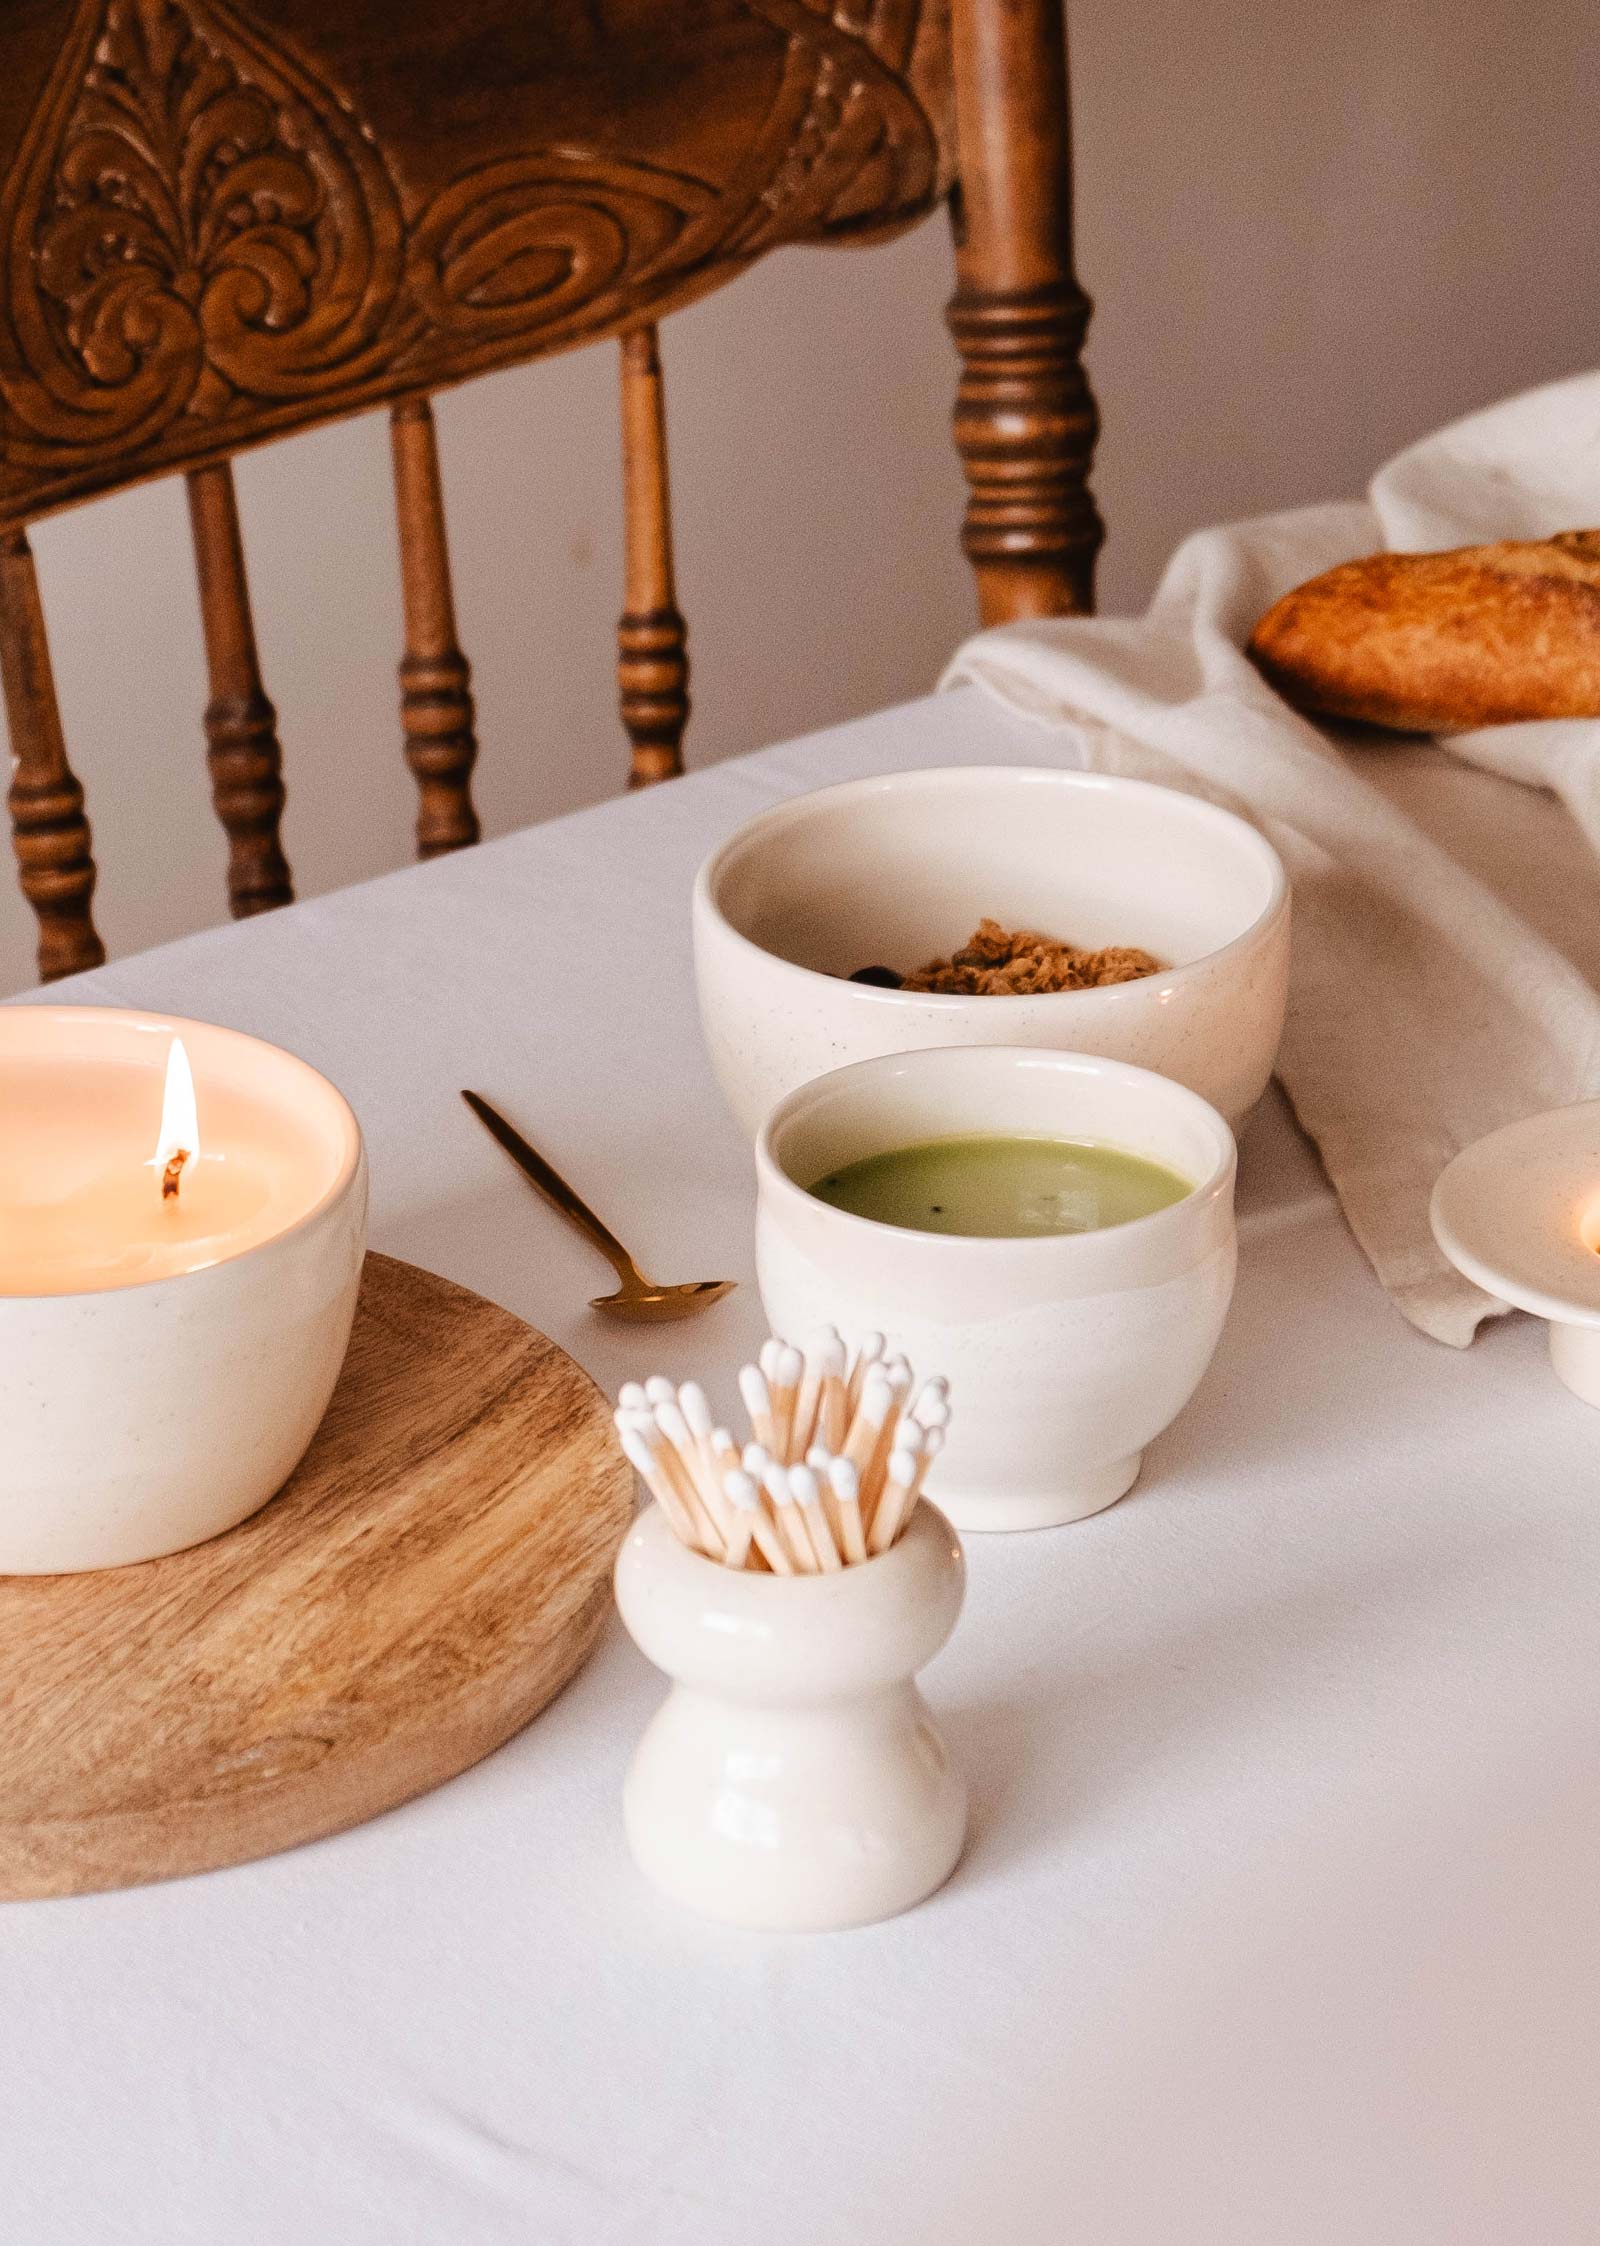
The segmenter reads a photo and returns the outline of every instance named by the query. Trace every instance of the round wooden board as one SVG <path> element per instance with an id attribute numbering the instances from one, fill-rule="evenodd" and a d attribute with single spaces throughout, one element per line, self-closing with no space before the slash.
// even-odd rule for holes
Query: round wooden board
<path id="1" fill-rule="evenodd" d="M 369 1256 L 348 1360 L 325 1421 L 301 1469 L 267 1507 L 231 1533 L 182 1554 L 130 1568 L 76 1576 L 0 1579 L 0 1897 L 19 1899 L 129 1886 L 251 1860 L 351 1826 L 443 1782 L 502 1744 L 554 1696 L 590 1652 L 608 1606 L 610 1567 L 632 1511 L 632 1473 L 617 1452 L 604 1397 L 564 1351 L 507 1312 L 438 1277 L 385 1257 Z"/>

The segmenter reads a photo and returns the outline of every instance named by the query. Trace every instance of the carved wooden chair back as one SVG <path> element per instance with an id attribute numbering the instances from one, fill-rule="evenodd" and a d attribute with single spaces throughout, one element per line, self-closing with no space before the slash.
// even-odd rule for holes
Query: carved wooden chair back
<path id="1" fill-rule="evenodd" d="M 476 751 L 469 665 L 458 643 L 429 392 L 473 374 L 610 334 L 621 341 L 625 572 L 617 676 L 636 785 L 678 773 L 689 705 L 686 630 L 675 597 L 657 318 L 784 242 L 868 242 L 952 199 L 959 285 L 949 316 L 962 362 L 954 429 L 971 488 L 963 534 L 986 620 L 1088 607 L 1100 528 L 1085 481 L 1096 425 L 1079 358 L 1089 307 L 1072 274 L 1066 62 L 1060 0 L 479 0 L 6 0 L 0 0 L 0 662 L 15 768 L 9 801 L 22 886 L 38 917 L 44 979 L 98 964 L 89 826 L 64 744 L 27 525 L 58 508 L 167 471 L 186 475 L 211 698 L 204 719 L 215 804 L 229 843 L 229 905 L 241 917 L 290 900 L 277 721 L 260 676 L 230 459 L 239 449 L 382 402 L 390 406 L 406 630 L 400 677 L 404 749 L 420 792 L 416 845 L 424 858 L 478 838 L 469 785 Z"/>

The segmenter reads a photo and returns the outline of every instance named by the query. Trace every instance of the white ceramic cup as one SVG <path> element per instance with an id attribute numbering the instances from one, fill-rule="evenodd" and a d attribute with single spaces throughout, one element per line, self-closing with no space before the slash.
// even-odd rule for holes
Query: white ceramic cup
<path id="1" fill-rule="evenodd" d="M 881 1053 L 948 1045 L 1024 1045 L 1097 1054 L 1152 1069 L 1200 1093 L 1236 1125 L 1267 1086 L 1282 1032 L 1289 960 L 1290 906 L 1285 870 L 1271 845 L 1247 822 L 1192 795 L 1132 780 L 1067 770 L 979 767 L 896 773 L 826 789 L 773 807 L 738 830 L 700 869 L 693 900 L 695 966 L 703 1031 L 714 1070 L 734 1116 L 752 1138 L 779 1097 L 829 1069 Z M 984 915 L 1090 947 L 1138 945 L 1166 964 L 1140 981 L 1075 992 L 981 997 L 886 990 L 848 981 L 857 968 L 886 963 L 901 972 L 960 947 Z"/>
<path id="2" fill-rule="evenodd" d="M 138 1283 L 65 1293 L 0 1292 L 0 1574 L 73 1572 L 140 1562 L 190 1546 L 233 1527 L 272 1497 L 299 1463 L 326 1409 L 348 1346 L 365 1248 L 368 1170 L 357 1120 L 335 1087 L 294 1056 L 225 1028 L 118 1010 L 29 1006 L 0 1010 L 0 1086 L 27 1084 L 54 1066 L 152 1074 L 151 1102 L 160 1105 L 160 1074 L 174 1035 L 181 1034 L 192 1064 L 202 1125 L 225 1141 L 231 1115 L 287 1145 L 292 1205 L 276 1234 L 202 1267 Z M 93 1107 L 73 1122 L 92 1146 Z"/>
<path id="3" fill-rule="evenodd" d="M 761 1295 L 773 1332 L 794 1339 L 835 1323 L 850 1342 L 878 1330 L 923 1375 L 949 1378 L 951 1423 L 928 1490 L 961 1531 L 1047 1527 L 1100 1512 L 1133 1486 L 1145 1447 L 1184 1407 L 1211 1359 L 1230 1303 L 1235 1271 L 1234 1139 L 1222 1117 L 1190 1090 L 1139 1068 L 1093 1056 L 974 1046 L 885 1056 L 837 1070 L 788 1095 L 758 1138 L 757 1268 Z M 1164 1164 L 1192 1184 L 1182 1201 L 1122 1225 L 1076 1234 L 999 1239 L 932 1234 L 884 1224 L 829 1206 L 807 1188 L 849 1162 L 935 1139 L 971 1134 L 1041 1136 L 1097 1142 Z"/>
<path id="4" fill-rule="evenodd" d="M 684 1547 L 654 1505 L 639 1518 L 620 1550 L 614 1577 L 623 1622 L 645 1655 L 675 1681 L 641 1740 L 624 1783 L 624 1816 L 630 1848 L 643 1874 L 673 1899 L 712 1918 L 753 1929 L 813 1931 L 865 1924 L 904 1911 L 943 1884 L 959 1857 L 965 1833 L 966 1791 L 913 1679 L 949 1637 L 965 1591 L 961 1545 L 940 1512 L 923 1502 L 889 1552 L 831 1575 L 788 1578 L 723 1567 Z"/>

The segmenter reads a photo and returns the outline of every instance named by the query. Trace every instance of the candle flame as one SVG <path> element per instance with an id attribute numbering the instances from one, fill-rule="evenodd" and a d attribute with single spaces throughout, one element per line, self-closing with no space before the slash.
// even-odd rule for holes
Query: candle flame
<path id="1" fill-rule="evenodd" d="M 175 1037 L 169 1051 L 159 1138 L 151 1166 L 163 1174 L 163 1198 L 174 1198 L 184 1164 L 198 1157 L 200 1149 L 196 1096 L 190 1063 L 182 1040 Z"/>

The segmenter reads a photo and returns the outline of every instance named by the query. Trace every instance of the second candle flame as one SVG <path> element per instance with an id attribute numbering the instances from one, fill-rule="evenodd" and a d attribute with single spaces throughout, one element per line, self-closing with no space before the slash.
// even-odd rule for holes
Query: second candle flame
<path id="1" fill-rule="evenodd" d="M 200 1153 L 196 1096 L 190 1063 L 182 1040 L 175 1037 L 169 1050 L 159 1140 L 151 1165 L 161 1173 L 161 1192 L 164 1200 L 177 1198 L 182 1169 Z"/>

